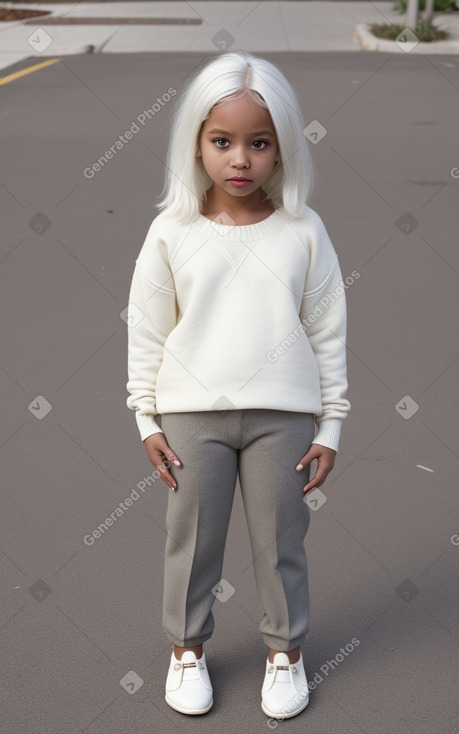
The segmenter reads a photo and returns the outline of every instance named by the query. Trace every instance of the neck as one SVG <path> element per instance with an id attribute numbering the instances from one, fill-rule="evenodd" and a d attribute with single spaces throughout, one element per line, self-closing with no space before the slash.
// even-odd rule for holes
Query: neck
<path id="1" fill-rule="evenodd" d="M 235 197 L 212 185 L 206 193 L 206 199 L 201 209 L 201 214 L 206 215 L 224 213 L 236 220 L 242 216 L 248 216 L 269 211 L 274 209 L 270 201 L 266 199 L 266 193 L 260 188 L 251 194 L 245 196 Z"/>

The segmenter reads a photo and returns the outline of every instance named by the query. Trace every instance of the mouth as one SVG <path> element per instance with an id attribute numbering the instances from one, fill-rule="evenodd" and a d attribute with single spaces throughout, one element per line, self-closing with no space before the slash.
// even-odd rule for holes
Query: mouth
<path id="1" fill-rule="evenodd" d="M 227 181 L 244 182 L 251 182 L 251 180 L 243 177 L 233 177 L 229 179 L 227 179 Z"/>

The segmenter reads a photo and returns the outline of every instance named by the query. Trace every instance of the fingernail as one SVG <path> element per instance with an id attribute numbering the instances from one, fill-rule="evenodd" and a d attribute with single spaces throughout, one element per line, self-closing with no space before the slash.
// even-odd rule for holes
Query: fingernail
<path id="1" fill-rule="evenodd" d="M 299 470 L 303 469 L 303 466 L 300 464 L 299 463 L 296 467 L 297 470 Z"/>
<path id="2" fill-rule="evenodd" d="M 175 459 L 174 458 L 173 462 L 175 465 L 180 466 L 180 461 L 179 461 Z"/>

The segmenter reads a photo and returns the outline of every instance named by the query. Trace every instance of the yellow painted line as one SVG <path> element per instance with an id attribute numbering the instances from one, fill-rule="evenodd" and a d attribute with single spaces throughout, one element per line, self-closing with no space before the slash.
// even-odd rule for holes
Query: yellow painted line
<path id="1" fill-rule="evenodd" d="M 18 78 L 30 73 L 37 71 L 42 68 L 46 67 L 62 60 L 59 58 L 48 60 L 43 62 L 16 72 L 4 77 L 0 78 L 0 86 L 11 82 Z"/>

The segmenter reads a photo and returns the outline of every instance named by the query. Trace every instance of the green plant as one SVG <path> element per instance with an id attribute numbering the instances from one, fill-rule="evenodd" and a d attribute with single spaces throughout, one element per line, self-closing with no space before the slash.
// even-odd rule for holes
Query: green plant
<path id="1" fill-rule="evenodd" d="M 432 25 L 431 21 L 423 21 L 419 21 L 416 29 L 414 32 L 419 42 L 430 42 L 449 38 L 449 35 L 446 31 L 439 29 Z M 370 31 L 377 37 L 394 40 L 401 34 L 405 26 L 389 24 L 370 24 Z"/>
<path id="2" fill-rule="evenodd" d="M 456 10 L 456 5 L 455 0 L 435 0 L 434 5 L 434 12 L 448 12 Z M 396 0 L 392 10 L 401 14 L 406 12 L 407 6 L 407 0 Z M 425 10 L 425 0 L 419 0 L 419 9 L 421 12 Z"/>

